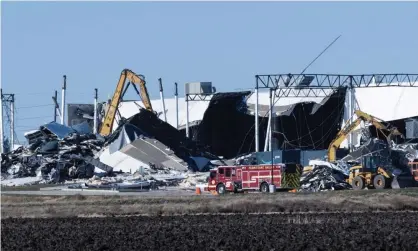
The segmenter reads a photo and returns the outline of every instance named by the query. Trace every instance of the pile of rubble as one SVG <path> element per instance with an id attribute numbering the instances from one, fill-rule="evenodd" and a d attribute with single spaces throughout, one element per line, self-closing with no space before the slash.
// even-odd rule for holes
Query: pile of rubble
<path id="1" fill-rule="evenodd" d="M 314 192 L 332 190 L 337 190 L 350 189 L 352 186 L 345 181 L 348 177 L 347 173 L 348 169 L 343 166 L 337 165 L 324 161 L 314 160 L 309 162 L 309 166 L 304 172 L 301 177 L 300 182 L 301 187 L 300 188 L 301 191 L 305 191 Z"/>
<path id="2" fill-rule="evenodd" d="M 73 127 L 69 127 L 53 122 L 42 126 L 37 130 L 30 132 L 25 135 L 29 142 L 27 147 L 22 146 L 13 151 L 1 156 L 1 167 L 2 177 L 12 178 L 31 177 L 41 177 L 48 182 L 61 182 L 67 179 L 78 178 L 91 178 L 94 174 L 95 165 L 98 161 L 95 157 L 95 153 L 101 149 L 104 143 L 104 139 L 90 132 L 88 125 L 82 124 Z M 111 171 L 110 167 L 103 165 L 99 165 L 107 172 Z"/>

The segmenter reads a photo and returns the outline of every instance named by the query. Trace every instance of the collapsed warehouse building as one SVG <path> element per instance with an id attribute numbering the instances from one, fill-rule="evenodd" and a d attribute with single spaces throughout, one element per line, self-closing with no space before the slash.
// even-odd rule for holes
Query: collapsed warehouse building
<path id="1" fill-rule="evenodd" d="M 416 88 L 412 88 L 417 81 L 415 75 L 328 75 L 312 74 L 294 75 L 284 74 L 257 76 L 259 87 L 257 92 L 209 93 L 186 93 L 186 97 L 180 101 L 177 113 L 175 99 L 166 99 L 166 121 L 197 142 L 208 146 L 211 153 L 227 159 L 255 152 L 256 163 L 271 163 L 271 155 L 262 153 L 272 149 L 274 153 L 274 162 L 290 162 L 308 165 L 310 160 L 326 158 L 329 145 L 343 126 L 356 119 L 354 110 L 361 110 L 388 121 L 392 121 L 406 136 L 408 120 L 413 119 L 418 115 L 417 109 L 409 103 L 418 92 Z M 347 155 L 349 149 L 354 150 L 371 138 L 382 138 L 372 127 L 363 123 L 346 136 L 337 152 L 338 160 Z M 141 102 L 126 102 L 121 105 L 121 114 L 133 115 Z M 274 89 L 273 102 L 272 123 L 269 122 L 269 92 L 263 92 L 262 88 L 267 89 Z M 154 100 L 153 107 L 162 114 L 162 106 L 158 100 Z M 272 128 L 272 139 L 270 144 L 269 135 L 269 124 Z M 407 136 L 408 143 L 417 136 Z M 259 116 L 256 121 L 254 115 L 256 111 Z M 361 128 L 368 126 L 367 133 Z M 400 144 L 397 149 L 403 149 Z"/>
<path id="2" fill-rule="evenodd" d="M 328 148 L 341 128 L 355 118 L 354 111 L 360 109 L 388 121 L 393 121 L 406 136 L 407 131 L 406 127 L 415 124 L 406 121 L 418 115 L 417 107 L 408 104 L 418 92 L 406 75 L 363 75 L 359 76 L 345 75 L 326 75 L 310 74 L 294 75 L 273 75 L 257 76 L 257 91 L 218 93 L 212 91 L 188 92 L 185 98 L 172 98 L 150 101 L 155 113 L 150 113 L 142 109 L 143 105 L 142 101 L 131 101 L 121 102 L 118 108 L 118 116 L 113 123 L 113 133 L 103 148 L 95 154 L 96 163 L 111 167 L 113 171 L 131 172 L 141 167 L 153 165 L 168 166 L 180 171 L 207 171 L 212 165 L 213 160 L 221 158 L 224 163 L 229 159 L 236 160 L 251 153 L 252 164 L 281 163 L 298 163 L 306 166 L 313 160 L 326 158 Z M 382 137 L 378 133 L 374 134 L 374 126 L 369 126 L 369 134 L 365 136 L 359 125 L 343 142 L 336 154 L 339 160 L 348 154 L 348 148 L 354 150 L 369 139 Z M 408 145 L 410 159 L 414 157 L 415 145 Z M 272 99 L 272 111 L 270 114 L 270 105 L 269 90 L 273 90 Z M 329 171 L 325 165 L 315 165 L 323 168 L 322 176 Z M 408 132 L 408 141 L 418 137 Z M 403 153 L 406 146 L 398 145 L 397 149 Z M 208 89 L 213 90 L 212 85 L 193 89 Z M 87 116 L 76 109 L 78 116 Z M 273 161 L 268 151 L 273 151 Z M 337 187 L 346 187 L 340 183 Z M 254 114 L 258 113 L 257 120 Z"/>

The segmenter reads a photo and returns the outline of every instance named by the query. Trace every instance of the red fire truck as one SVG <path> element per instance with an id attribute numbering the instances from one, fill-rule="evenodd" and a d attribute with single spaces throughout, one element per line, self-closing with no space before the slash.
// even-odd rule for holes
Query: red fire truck
<path id="1" fill-rule="evenodd" d="M 293 189 L 299 187 L 300 174 L 302 170 L 300 166 L 296 164 L 276 164 L 272 165 L 269 164 L 265 165 L 252 165 L 230 166 L 220 166 L 210 171 L 210 175 L 208 179 L 208 191 L 215 191 L 221 195 L 227 192 L 238 192 L 248 190 L 258 190 L 264 192 L 269 192 L 269 185 L 273 184 L 278 188 L 282 188 Z"/>

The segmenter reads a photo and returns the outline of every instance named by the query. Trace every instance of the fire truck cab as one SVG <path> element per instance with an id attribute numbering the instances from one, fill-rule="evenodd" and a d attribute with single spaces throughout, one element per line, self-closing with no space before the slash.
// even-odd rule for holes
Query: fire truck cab
<path id="1" fill-rule="evenodd" d="M 210 171 L 210 175 L 208 178 L 208 191 L 215 191 L 221 195 L 227 192 L 239 192 L 249 190 L 265 192 L 269 192 L 269 185 L 273 184 L 278 188 L 287 188 L 291 189 L 299 186 L 299 182 L 301 170 L 300 166 L 294 165 L 288 169 L 286 164 L 276 164 L 272 165 L 269 164 L 265 165 L 252 165 L 230 166 L 220 166 Z"/>

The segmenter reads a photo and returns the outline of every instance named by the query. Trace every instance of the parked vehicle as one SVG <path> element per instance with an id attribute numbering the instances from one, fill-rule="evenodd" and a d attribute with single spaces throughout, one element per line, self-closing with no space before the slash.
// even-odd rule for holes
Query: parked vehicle
<path id="1" fill-rule="evenodd" d="M 268 164 L 266 165 L 253 165 L 231 166 L 221 166 L 215 169 L 211 170 L 208 180 L 208 191 L 215 191 L 221 195 L 227 192 L 232 192 L 236 193 L 248 190 L 266 192 L 270 192 L 270 185 L 274 185 L 278 189 L 294 189 L 299 187 L 299 182 L 302 169 L 300 165 L 294 164 L 276 164 L 272 165 Z"/>

